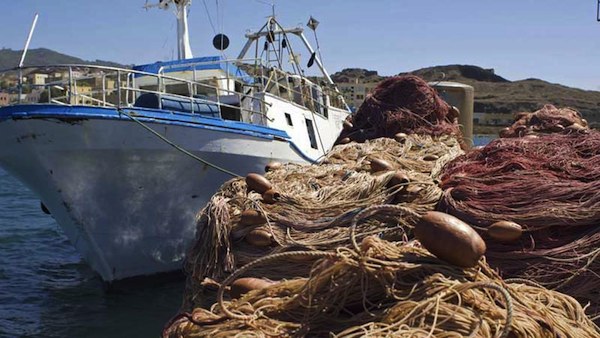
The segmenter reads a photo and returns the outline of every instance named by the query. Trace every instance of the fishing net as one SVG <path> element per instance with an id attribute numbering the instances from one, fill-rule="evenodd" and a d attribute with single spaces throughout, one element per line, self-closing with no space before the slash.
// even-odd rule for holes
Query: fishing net
<path id="1" fill-rule="evenodd" d="M 199 215 L 197 240 L 187 256 L 185 267 L 188 275 L 187 306 L 199 306 L 202 301 L 202 291 L 205 286 L 215 284 L 237 268 L 266 255 L 294 250 L 332 250 L 350 245 L 348 233 L 353 218 L 371 205 L 392 204 L 406 207 L 411 213 L 400 217 L 395 213 L 382 213 L 356 225 L 356 235 L 359 239 L 374 233 L 389 240 L 407 237 L 406 226 L 415 220 L 414 215 L 434 209 L 443 194 L 436 181 L 443 164 L 463 153 L 455 138 L 449 136 L 435 137 L 409 134 L 401 142 L 386 138 L 336 146 L 319 165 L 305 165 L 287 164 L 265 175 L 279 195 L 276 201 L 267 201 L 263 195 L 249 189 L 244 178 L 234 179 L 224 184 Z M 261 266 L 247 272 L 247 276 L 253 276 L 279 279 L 307 275 L 314 261 L 310 256 L 302 259 L 279 264 Z M 255 224 L 249 225 L 241 219 L 247 211 L 253 211 L 263 217 Z M 389 164 L 388 170 L 372 172 L 375 160 Z M 405 180 L 397 181 L 398 174 Z"/>
<path id="2" fill-rule="evenodd" d="M 487 257 L 491 265 L 499 268 L 503 276 L 525 278 L 576 297 L 584 304 L 591 302 L 588 312 L 594 315 L 600 314 L 600 278 L 598 274 L 600 263 L 598 259 L 600 238 L 600 132 L 587 130 L 569 130 L 557 128 L 555 133 L 543 134 L 539 130 L 549 130 L 553 124 L 569 125 L 565 121 L 578 116 L 568 109 L 559 110 L 547 105 L 541 110 L 528 116 L 551 116 L 528 129 L 537 131 L 536 137 L 502 138 L 493 141 L 483 148 L 474 150 L 453 160 L 444 167 L 441 182 L 444 194 L 438 209 L 454 215 L 472 225 L 484 234 L 494 222 L 505 220 L 515 222 L 523 226 L 524 234 L 515 242 L 503 242 L 489 239 Z M 517 122 L 510 129 L 516 131 L 524 117 L 517 117 Z M 561 116 L 552 115 L 561 111 Z"/>
<path id="3" fill-rule="evenodd" d="M 462 141 L 462 136 L 457 122 L 458 112 L 441 99 L 434 89 L 418 76 L 409 75 L 392 77 L 382 81 L 364 101 L 356 113 L 348 118 L 343 129 L 335 144 L 346 143 L 351 141 L 362 142 L 368 139 L 373 139 L 383 137 L 393 138 L 397 133 L 430 135 L 434 136 L 451 135 Z"/>
<path id="4" fill-rule="evenodd" d="M 238 178 L 225 183 L 198 216 L 196 243 L 187 255 L 185 267 L 188 276 L 182 313 L 170 322 L 164 332 L 164 337 L 295 336 L 321 336 L 356 337 L 360 336 L 515 337 L 598 336 L 598 329 L 585 314 L 580 304 L 572 298 L 526 280 L 503 281 L 482 258 L 475 268 L 458 268 L 433 256 L 413 239 L 412 229 L 425 213 L 437 207 L 443 192 L 439 186 L 442 173 L 445 186 L 450 180 L 446 169 L 458 165 L 453 160 L 462 154 L 455 111 L 442 101 L 431 87 L 418 77 L 394 77 L 381 83 L 356 113 L 347 121 L 334 149 L 317 165 L 273 165 L 263 178 Z M 233 292 L 239 277 L 254 277 L 264 286 L 239 296 Z M 564 273 L 575 266 L 582 275 L 585 268 L 565 253 L 559 253 Z M 530 164 L 520 156 L 518 143 L 511 159 L 517 167 Z M 204 290 L 218 288 L 217 303 L 208 302 Z M 583 176 L 594 176 L 574 163 L 569 169 Z M 526 231 L 549 231 L 554 228 L 539 224 L 538 228 L 530 227 Z M 222 298 L 232 281 L 231 298 Z M 485 229 L 485 222 L 474 222 L 480 230 Z M 577 138 L 582 133 L 557 136 Z M 592 262 L 590 254 L 577 257 Z M 537 273 L 549 271 L 545 265 Z M 564 244 L 565 250 L 578 251 Z M 496 182 L 502 182 L 502 173 Z"/>
<path id="5" fill-rule="evenodd" d="M 190 312 L 179 315 L 170 322 L 163 333 L 164 337 L 288 337 L 311 336 L 354 337 L 372 336 L 426 337 L 597 337 L 600 333 L 595 325 L 585 315 L 580 305 L 570 297 L 529 283 L 505 282 L 482 260 L 473 268 L 464 269 L 451 266 L 433 256 L 415 241 L 388 242 L 375 237 L 366 237 L 357 248 L 339 248 L 334 252 L 311 252 L 316 256 L 320 254 L 324 257 L 315 264 L 308 278 L 298 278 L 281 281 L 265 288 L 250 291 L 237 299 L 223 300 L 223 288 L 219 290 L 218 301 L 209 309 L 197 308 Z M 261 259 L 241 269 L 223 283 L 227 284 L 247 269 L 253 269 L 262 264 L 274 264 L 285 255 L 273 255 Z M 287 258 L 304 253 L 287 253 Z"/>
<path id="6" fill-rule="evenodd" d="M 513 125 L 504 129 L 500 133 L 500 137 L 521 137 L 529 135 L 534 135 L 552 133 L 564 133 L 581 132 L 585 133 L 589 130 L 587 121 L 583 119 L 581 115 L 578 111 L 568 108 L 558 108 L 552 105 L 547 104 L 540 110 L 533 112 L 522 112 L 517 114 Z"/>

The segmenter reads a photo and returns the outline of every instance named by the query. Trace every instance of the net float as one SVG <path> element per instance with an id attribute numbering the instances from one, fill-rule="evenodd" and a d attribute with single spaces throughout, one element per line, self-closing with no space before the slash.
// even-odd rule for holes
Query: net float
<path id="1" fill-rule="evenodd" d="M 245 180 L 247 185 L 249 189 L 261 194 L 262 194 L 273 187 L 270 181 L 263 176 L 259 174 L 255 173 L 250 173 L 246 176 Z"/>
<path id="2" fill-rule="evenodd" d="M 408 135 L 404 133 L 396 133 L 394 137 L 395 140 L 400 143 L 404 143 L 405 142 Z"/>
<path id="3" fill-rule="evenodd" d="M 283 167 L 283 164 L 279 162 L 269 162 L 265 167 L 265 172 L 268 172 L 277 170 Z"/>
<path id="4" fill-rule="evenodd" d="M 266 288 L 276 284 L 276 282 L 258 278 L 246 277 L 237 279 L 231 284 L 230 289 L 230 295 L 232 299 L 236 299 L 253 290 L 258 290 Z"/>
<path id="5" fill-rule="evenodd" d="M 581 119 L 581 125 L 585 127 L 588 127 L 588 121 L 585 119 Z"/>
<path id="6" fill-rule="evenodd" d="M 343 123 L 343 129 L 345 130 L 349 130 L 353 128 L 353 124 L 349 121 L 348 120 L 344 120 Z"/>
<path id="7" fill-rule="evenodd" d="M 254 246 L 261 247 L 265 247 L 270 246 L 273 242 L 273 236 L 268 230 L 258 228 L 251 231 L 244 237 L 245 241 Z"/>
<path id="8" fill-rule="evenodd" d="M 383 171 L 388 171 L 393 169 L 393 166 L 388 162 L 384 160 L 380 159 L 372 159 L 370 162 L 370 166 L 372 174 L 373 173 Z"/>
<path id="9" fill-rule="evenodd" d="M 485 243 L 478 233 L 470 226 L 456 217 L 445 213 L 434 211 L 429 211 L 423 215 L 419 221 L 415 226 L 414 230 L 415 236 L 427 250 L 438 258 L 456 266 L 468 268 L 476 266 L 481 257 L 485 254 L 486 248 Z"/>
<path id="10" fill-rule="evenodd" d="M 406 184 L 410 182 L 410 179 L 404 172 L 400 171 L 396 171 L 388 183 L 387 186 L 389 188 L 402 184 Z"/>
<path id="11" fill-rule="evenodd" d="M 501 242 L 509 242 L 517 240 L 522 236 L 523 230 L 522 226 L 514 222 L 508 221 L 499 221 L 494 223 L 487 228 L 487 235 L 493 239 L 497 240 Z"/>
<path id="12" fill-rule="evenodd" d="M 273 204 L 277 202 L 280 199 L 281 195 L 280 193 L 272 189 L 268 189 L 270 190 L 265 191 L 262 195 L 263 202 L 267 204 Z"/>
<path id="13" fill-rule="evenodd" d="M 512 133 L 510 128 L 509 127 L 505 127 L 499 132 L 499 136 L 502 138 L 510 137 L 510 136 Z"/>
<path id="14" fill-rule="evenodd" d="M 429 154 L 425 155 L 422 159 L 425 161 L 437 161 L 439 158 L 439 156 L 432 154 Z"/>
<path id="15" fill-rule="evenodd" d="M 349 137 L 346 137 L 342 138 L 339 142 L 339 144 L 347 144 L 351 142 L 351 139 Z"/>
<path id="16" fill-rule="evenodd" d="M 265 215 L 257 210 L 249 209 L 242 212 L 239 224 L 241 225 L 248 226 L 257 225 L 266 223 L 267 219 Z"/>

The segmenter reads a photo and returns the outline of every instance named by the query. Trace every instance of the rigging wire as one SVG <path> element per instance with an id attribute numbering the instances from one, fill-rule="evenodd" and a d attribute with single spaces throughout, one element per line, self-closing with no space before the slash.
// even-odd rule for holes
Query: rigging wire
<path id="1" fill-rule="evenodd" d="M 217 35 L 217 33 L 218 29 L 220 33 L 223 33 L 223 13 L 224 11 L 220 11 L 219 6 L 219 0 L 215 0 L 216 12 L 216 27 L 213 22 L 212 17 L 209 10 L 207 5 L 206 0 L 203 0 L 203 4 L 212 29 L 215 36 Z M 219 50 L 224 59 L 227 59 L 225 52 L 222 47 L 223 47 L 223 39 L 221 39 L 221 47 Z"/>
<path id="2" fill-rule="evenodd" d="M 324 64 L 323 59 L 321 53 L 319 42 L 316 31 L 316 30 L 317 29 L 313 30 L 314 36 L 316 43 L 317 51 L 321 64 Z"/>
<path id="3" fill-rule="evenodd" d="M 138 124 L 171 146 L 192 158 L 210 167 L 234 177 L 241 177 L 241 176 L 210 162 L 199 157 L 186 150 L 169 140 L 165 137 L 157 132 L 134 116 L 134 112 L 129 113 L 122 109 L 118 107 L 118 112 L 125 115 Z"/>
<path id="4" fill-rule="evenodd" d="M 208 19 L 213 31 L 213 34 L 217 35 L 215 27 L 213 23 L 212 18 L 209 11 L 208 7 L 206 3 L 206 0 L 203 0 L 203 4 L 205 8 L 205 9 Z"/>

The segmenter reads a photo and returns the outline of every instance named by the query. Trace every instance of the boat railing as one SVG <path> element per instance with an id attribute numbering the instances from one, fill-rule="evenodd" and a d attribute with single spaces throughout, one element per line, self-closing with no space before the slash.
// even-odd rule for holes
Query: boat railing
<path id="1" fill-rule="evenodd" d="M 197 108 L 201 105 L 214 105 L 217 109 L 218 117 L 222 117 L 222 110 L 237 111 L 237 119 L 251 121 L 253 115 L 264 116 L 269 104 L 251 92 L 237 91 L 233 88 L 219 86 L 218 79 L 204 79 L 199 76 L 197 80 L 161 73 L 157 74 L 132 69 L 80 64 L 62 64 L 49 66 L 31 66 L 9 70 L 0 74 L 1 78 L 15 79 L 15 88 L 7 90 L 11 95 L 10 104 L 35 103 L 45 103 L 69 105 L 82 105 L 124 108 L 136 106 L 136 101 L 144 94 L 155 95 L 157 106 L 152 108 L 163 109 L 164 99 L 175 100 L 186 104 L 186 113 L 201 113 Z M 230 99 L 226 102 L 222 101 L 224 96 Z M 36 76 L 45 79 L 37 82 Z M 33 79 L 27 82 L 27 78 Z"/>
<path id="2" fill-rule="evenodd" d="M 225 76 L 216 80 L 224 80 L 229 86 L 232 72 L 236 78 L 246 79 L 251 78 L 256 85 L 258 91 L 275 95 L 285 100 L 302 106 L 309 109 L 318 114 L 327 116 L 327 105 L 345 110 L 346 106 L 342 94 L 332 86 L 325 83 L 316 84 L 299 75 L 294 75 L 275 67 L 270 67 L 266 64 L 264 59 L 259 58 L 237 59 L 220 59 L 186 63 L 184 68 L 193 72 L 193 79 L 196 79 L 196 69 L 204 67 L 217 66 L 224 70 Z M 158 73 L 164 74 L 171 71 L 184 69 L 180 63 L 162 66 Z"/>
<path id="3" fill-rule="evenodd" d="M 70 64 L 47 66 L 30 66 L 11 70 L 3 73 L 13 72 L 16 79 L 17 94 L 13 96 L 11 103 L 46 103 L 70 105 L 85 105 L 122 108 L 136 106 L 138 99 L 144 94 L 156 96 L 157 104 L 155 108 L 162 109 L 165 98 L 185 102 L 190 113 L 202 113 L 197 110 L 200 105 L 215 105 L 218 109 L 218 117 L 253 122 L 265 120 L 269 104 L 261 93 L 268 93 L 290 102 L 304 107 L 321 116 L 328 117 L 328 106 L 344 108 L 340 93 L 327 86 L 316 84 L 302 76 L 294 75 L 277 68 L 269 68 L 262 64 L 262 59 L 228 60 L 220 59 L 180 65 L 163 66 L 155 73 L 132 69 L 81 64 Z M 224 72 L 214 72 L 209 75 L 197 69 L 211 65 L 216 66 Z M 35 76 L 41 76 L 45 81 L 37 81 Z"/>

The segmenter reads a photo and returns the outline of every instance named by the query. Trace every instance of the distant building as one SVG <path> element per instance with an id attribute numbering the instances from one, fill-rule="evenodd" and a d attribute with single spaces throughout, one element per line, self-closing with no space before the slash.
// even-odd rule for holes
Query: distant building
<path id="1" fill-rule="evenodd" d="M 27 78 L 28 82 L 33 85 L 45 85 L 46 81 L 48 78 L 48 74 L 36 73 L 32 73 L 27 76 Z"/>
<path id="2" fill-rule="evenodd" d="M 0 106 L 5 106 L 9 104 L 10 102 L 10 93 L 0 92 Z"/>
<path id="3" fill-rule="evenodd" d="M 25 99 L 24 100 L 25 102 L 30 103 L 39 103 L 40 101 L 41 94 L 44 90 L 45 89 L 41 89 L 37 88 L 39 89 L 34 89 L 29 93 L 27 94 Z"/>
<path id="4" fill-rule="evenodd" d="M 353 110 L 358 109 L 365 99 L 373 90 L 378 84 L 378 82 L 368 82 L 364 83 L 360 81 L 360 79 L 356 78 L 349 81 L 350 82 L 345 82 L 337 83 L 337 85 L 344 98 L 346 102 Z"/>
<path id="5" fill-rule="evenodd" d="M 81 71 L 77 70 L 72 70 L 70 74 L 68 70 L 65 70 L 61 71 L 57 71 L 53 73 L 52 73 L 50 77 L 51 81 L 55 81 L 68 80 L 70 75 L 73 79 L 79 78 L 85 74 Z"/>
<path id="6" fill-rule="evenodd" d="M 9 101 L 11 102 L 15 102 L 19 101 L 22 102 L 26 100 L 27 96 L 27 94 L 10 94 L 10 98 Z"/>

